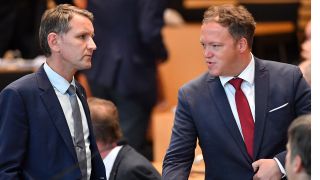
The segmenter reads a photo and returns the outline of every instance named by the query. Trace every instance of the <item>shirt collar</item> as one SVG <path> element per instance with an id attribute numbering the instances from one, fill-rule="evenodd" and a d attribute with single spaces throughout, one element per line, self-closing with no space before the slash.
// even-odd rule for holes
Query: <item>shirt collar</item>
<path id="1" fill-rule="evenodd" d="M 249 83 L 251 85 L 253 85 L 254 81 L 254 76 L 255 64 L 253 55 L 251 53 L 251 58 L 250 62 L 246 68 L 242 71 L 238 77 Z M 233 78 L 235 77 L 229 76 L 219 76 L 220 80 L 222 85 L 225 86 L 227 82 Z"/>
<path id="2" fill-rule="evenodd" d="M 44 65 L 44 69 L 51 83 L 57 90 L 63 94 L 65 94 L 68 89 L 70 85 L 71 84 L 75 86 L 74 76 L 73 78 L 71 83 L 70 83 L 60 75 L 53 70 L 46 62 Z"/>

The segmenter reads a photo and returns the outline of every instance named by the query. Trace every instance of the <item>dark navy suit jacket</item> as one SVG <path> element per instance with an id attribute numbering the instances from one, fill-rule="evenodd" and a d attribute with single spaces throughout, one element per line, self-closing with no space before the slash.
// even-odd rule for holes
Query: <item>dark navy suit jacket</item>
<path id="1" fill-rule="evenodd" d="M 163 17 L 163 13 L 166 6 L 167 0 L 96 0 L 92 1 L 88 1 L 88 9 L 94 14 L 95 18 L 94 22 L 95 32 L 94 40 L 97 46 L 97 50 L 93 54 L 92 68 L 87 73 L 88 79 L 103 87 L 112 89 L 124 97 L 129 97 L 137 100 L 148 107 L 152 106 L 156 100 L 157 83 L 156 78 L 156 70 L 157 60 L 163 60 L 167 59 L 167 52 L 161 34 L 161 30 L 164 24 Z"/>
<path id="2" fill-rule="evenodd" d="M 125 144 L 119 152 L 116 158 L 111 171 L 110 174 L 109 180 L 160 180 L 161 178 L 160 174 L 159 173 L 153 166 L 150 161 L 140 154 L 130 146 Z"/>
<path id="3" fill-rule="evenodd" d="M 76 179 L 80 179 L 81 175 L 80 169 L 77 165 L 77 159 L 68 125 L 61 106 L 54 90 L 42 66 L 37 72 L 23 77 L 7 86 L 0 94 L 0 179 L 6 180 L 13 179 L 62 179 L 67 180 Z M 97 148 L 93 134 L 89 111 L 83 88 L 76 81 L 77 93 L 83 105 L 88 122 L 90 137 L 90 147 L 92 155 L 92 168 L 91 179 L 105 179 L 105 169 Z"/>
<path id="4" fill-rule="evenodd" d="M 255 112 L 254 159 L 252 160 L 247 153 L 244 142 L 237 126 L 233 115 L 224 89 L 220 81 L 219 77 L 213 77 L 207 73 L 194 80 L 182 87 L 179 91 L 179 99 L 175 117 L 174 126 L 172 132 L 171 142 L 164 160 L 163 169 L 163 179 L 167 180 L 172 179 L 187 179 L 194 157 L 194 149 L 198 138 L 205 162 L 205 178 L 211 180 L 216 179 L 221 180 L 238 179 L 247 180 L 252 179 L 254 173 L 251 165 L 253 161 L 264 158 L 272 158 L 277 157 L 284 166 L 285 152 L 287 137 L 287 129 L 293 119 L 300 115 L 311 112 L 311 92 L 298 67 L 296 66 L 269 61 L 260 60 L 255 57 L 255 75 L 254 79 L 255 87 Z"/>

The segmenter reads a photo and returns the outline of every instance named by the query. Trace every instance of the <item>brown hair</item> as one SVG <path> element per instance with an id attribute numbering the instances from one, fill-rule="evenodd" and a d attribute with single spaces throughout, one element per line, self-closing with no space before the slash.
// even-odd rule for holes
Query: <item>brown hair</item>
<path id="1" fill-rule="evenodd" d="M 247 40 L 248 44 L 249 47 L 252 48 L 253 38 L 256 24 L 254 19 L 250 12 L 248 12 L 248 10 L 242 6 L 228 5 L 223 5 L 219 6 L 212 6 L 207 9 L 204 14 L 203 23 L 214 22 L 216 22 L 223 26 L 223 27 L 227 27 L 229 32 L 233 38 L 237 41 L 243 37 Z"/>
<path id="2" fill-rule="evenodd" d="M 96 140 L 105 144 L 109 144 L 114 143 L 121 139 L 122 138 L 122 134 L 119 123 L 119 118 L 117 109 L 115 105 L 110 101 L 109 101 L 102 99 L 96 98 L 90 97 L 92 98 L 88 98 L 88 103 L 90 111 L 93 128 L 94 133 Z"/>

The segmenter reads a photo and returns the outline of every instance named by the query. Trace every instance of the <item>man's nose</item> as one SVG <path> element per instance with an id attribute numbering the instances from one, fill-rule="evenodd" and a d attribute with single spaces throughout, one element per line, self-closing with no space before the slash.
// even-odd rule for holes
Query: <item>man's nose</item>
<path id="1" fill-rule="evenodd" d="M 208 48 L 205 48 L 204 51 L 204 57 L 209 58 L 207 57 L 212 57 L 213 56 L 213 52 Z"/>
<path id="2" fill-rule="evenodd" d="M 94 50 L 98 49 L 97 48 L 97 47 L 92 37 L 90 37 L 88 43 L 88 48 Z"/>

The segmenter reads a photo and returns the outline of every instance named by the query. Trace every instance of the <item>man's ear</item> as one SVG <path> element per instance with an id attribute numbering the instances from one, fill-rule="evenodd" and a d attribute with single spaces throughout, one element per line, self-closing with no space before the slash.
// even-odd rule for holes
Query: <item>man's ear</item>
<path id="1" fill-rule="evenodd" d="M 51 50 L 51 52 L 58 52 L 60 51 L 59 40 L 59 35 L 56 33 L 52 32 L 48 34 L 47 38 L 48 44 Z"/>
<path id="2" fill-rule="evenodd" d="M 303 170 L 302 161 L 301 157 L 298 155 L 296 155 L 293 160 L 293 169 L 295 173 L 298 173 L 302 171 Z"/>
<path id="3" fill-rule="evenodd" d="M 238 46 L 240 53 L 242 53 L 248 49 L 248 44 L 247 40 L 243 37 L 242 38 L 238 40 Z"/>

